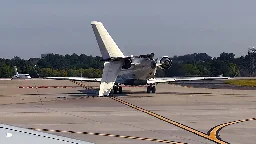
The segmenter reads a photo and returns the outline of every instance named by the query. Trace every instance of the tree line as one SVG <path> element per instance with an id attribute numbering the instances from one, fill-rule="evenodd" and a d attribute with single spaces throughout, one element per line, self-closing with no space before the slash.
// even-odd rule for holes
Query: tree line
<path id="1" fill-rule="evenodd" d="M 39 58 L 31 58 L 27 60 L 22 59 L 16 56 L 11 59 L 6 59 L 0 58 L 0 78 L 6 78 L 14 76 L 14 66 L 17 66 L 19 73 L 27 73 L 34 77 L 60 76 L 79 77 L 81 76 L 86 77 L 101 77 L 103 67 L 103 63 L 100 56 L 88 56 L 84 54 L 79 55 L 75 54 L 70 55 L 48 54 L 44 54 Z M 172 57 L 172 65 L 169 70 L 164 70 L 158 69 L 156 75 L 160 77 L 187 76 L 216 76 L 220 75 L 233 77 L 236 76 L 252 76 L 252 71 L 251 66 L 252 64 L 251 55 L 248 54 L 244 56 L 237 57 L 232 53 L 227 53 L 223 52 L 217 57 L 212 57 L 205 53 L 196 53 L 179 56 Z"/>

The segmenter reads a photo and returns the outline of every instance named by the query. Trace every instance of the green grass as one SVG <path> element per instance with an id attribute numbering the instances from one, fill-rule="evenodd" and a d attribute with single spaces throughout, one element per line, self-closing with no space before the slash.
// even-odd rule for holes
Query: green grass
<path id="1" fill-rule="evenodd" d="M 227 84 L 229 84 L 239 86 L 245 86 L 252 87 L 256 87 L 256 79 L 246 79 L 242 80 L 228 80 L 224 82 Z"/>

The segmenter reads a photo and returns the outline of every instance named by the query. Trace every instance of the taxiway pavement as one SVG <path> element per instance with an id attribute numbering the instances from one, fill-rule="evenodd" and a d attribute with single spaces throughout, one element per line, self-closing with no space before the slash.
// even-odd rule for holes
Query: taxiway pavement
<path id="1" fill-rule="evenodd" d="M 81 132 L 103 133 L 148 138 L 155 138 L 161 140 L 169 140 L 179 142 L 194 144 L 213 144 L 214 142 L 178 127 L 136 110 L 107 97 L 101 98 L 97 97 L 93 98 L 91 97 L 87 98 L 83 96 L 93 95 L 89 91 L 81 88 L 17 88 L 21 86 L 75 86 L 77 85 L 69 81 L 61 80 L 62 81 L 52 80 L 45 81 L 39 80 L 13 80 L 11 81 L 0 81 L 0 123 L 12 125 L 27 128 L 32 128 L 66 130 Z M 126 87 L 122 89 L 126 92 L 117 98 L 138 106 L 145 109 L 163 116 L 172 120 L 190 127 L 206 134 L 215 126 L 228 122 L 238 120 L 242 120 L 256 117 L 256 90 L 219 89 L 197 88 L 187 88 L 166 84 L 158 84 L 156 94 L 149 94 L 145 93 L 145 87 Z M 256 130 L 256 120 L 252 120 L 231 125 L 222 128 L 219 132 L 220 138 L 228 143 L 237 144 L 254 144 L 256 140 L 255 136 Z M 51 132 L 51 133 L 76 139 L 83 140 L 98 144 L 111 144 L 116 143 L 120 144 L 137 143 L 135 144 L 158 143 L 156 142 L 129 139 L 114 137 L 107 137 L 95 135 L 89 135 Z M 87 85 L 97 86 L 97 83 L 83 83 Z"/>

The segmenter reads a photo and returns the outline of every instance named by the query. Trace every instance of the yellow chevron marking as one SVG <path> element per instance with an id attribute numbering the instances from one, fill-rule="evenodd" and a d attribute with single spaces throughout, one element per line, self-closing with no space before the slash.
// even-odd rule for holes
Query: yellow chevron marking
<path id="1" fill-rule="evenodd" d="M 238 120 L 222 124 L 219 125 L 214 127 L 209 131 L 208 130 L 209 137 L 212 137 L 215 138 L 220 136 L 218 135 L 221 129 L 227 126 L 235 124 L 244 122 L 249 121 L 256 120 L 256 118 L 249 118 L 251 119 Z"/>

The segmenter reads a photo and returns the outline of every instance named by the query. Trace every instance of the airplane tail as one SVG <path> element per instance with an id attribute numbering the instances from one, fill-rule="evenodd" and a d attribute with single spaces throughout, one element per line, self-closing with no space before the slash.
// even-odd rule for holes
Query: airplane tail
<path id="1" fill-rule="evenodd" d="M 120 58 L 124 57 L 123 53 L 121 51 L 118 47 L 117 45 L 111 37 L 108 32 L 105 28 L 101 22 L 93 21 L 91 23 L 98 45 L 100 49 L 100 51 L 102 55 L 103 59 L 115 58 L 119 57 Z"/>
<path id="2" fill-rule="evenodd" d="M 18 75 L 17 67 L 15 65 L 14 67 L 15 75 Z"/>

